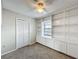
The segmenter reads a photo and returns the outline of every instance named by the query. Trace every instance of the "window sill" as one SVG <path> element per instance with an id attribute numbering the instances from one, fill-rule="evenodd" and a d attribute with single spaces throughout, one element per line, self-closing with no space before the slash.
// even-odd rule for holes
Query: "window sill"
<path id="1" fill-rule="evenodd" d="M 42 38 L 47 39 L 52 39 L 52 37 L 42 36 Z"/>

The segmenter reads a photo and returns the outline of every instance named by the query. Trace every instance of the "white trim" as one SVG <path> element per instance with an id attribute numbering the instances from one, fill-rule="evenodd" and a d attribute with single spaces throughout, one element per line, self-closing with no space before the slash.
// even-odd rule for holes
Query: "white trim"
<path id="1" fill-rule="evenodd" d="M 45 36 L 44 33 L 44 24 L 48 22 L 50 23 L 51 28 L 52 28 L 51 24 L 52 26 L 51 19 L 52 21 L 51 16 L 50 16 L 48 17 L 47 17 L 43 19 L 45 21 L 42 21 L 41 26 L 42 26 L 41 31 L 42 29 L 42 33 L 41 37 L 46 38 L 47 38 L 51 39 L 52 37 L 51 36 L 53 35 L 49 36 Z M 50 31 L 52 32 L 52 30 Z M 53 33 L 51 33 L 51 34 L 52 34 Z"/>
<path id="2" fill-rule="evenodd" d="M 14 50 L 9 51 L 2 54 L 0 55 L 2 56 L 6 54 L 10 53 L 17 50 L 18 49 L 14 49 Z"/>

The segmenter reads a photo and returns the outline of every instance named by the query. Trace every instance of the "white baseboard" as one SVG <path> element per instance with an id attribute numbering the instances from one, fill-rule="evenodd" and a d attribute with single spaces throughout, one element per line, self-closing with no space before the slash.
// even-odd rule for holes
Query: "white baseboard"
<path id="1" fill-rule="evenodd" d="M 6 54 L 10 53 L 17 50 L 18 49 L 14 49 L 14 50 L 9 51 L 2 54 L 0 55 L 2 56 Z"/>
<path id="2" fill-rule="evenodd" d="M 37 42 L 33 42 L 28 45 L 36 44 L 35 43 Z"/>

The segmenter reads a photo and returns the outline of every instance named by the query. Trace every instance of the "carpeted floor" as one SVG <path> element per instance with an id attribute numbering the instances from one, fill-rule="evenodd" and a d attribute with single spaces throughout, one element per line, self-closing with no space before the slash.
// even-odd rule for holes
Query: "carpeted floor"
<path id="1" fill-rule="evenodd" d="M 44 46 L 38 43 L 34 44 L 33 45 L 22 48 L 19 49 L 15 51 L 10 53 L 3 56 L 2 57 L 1 59 L 74 59 L 70 57 L 69 57 L 58 52 L 54 50 Z"/>

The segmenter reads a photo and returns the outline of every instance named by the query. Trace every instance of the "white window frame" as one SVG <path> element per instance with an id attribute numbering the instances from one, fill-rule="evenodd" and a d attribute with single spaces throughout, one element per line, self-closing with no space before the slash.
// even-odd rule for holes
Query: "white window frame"
<path id="1" fill-rule="evenodd" d="M 48 17 L 46 18 L 42 21 L 41 26 L 42 26 L 42 36 L 43 38 L 51 38 L 52 37 L 52 30 L 51 29 L 52 29 L 51 17 Z M 50 35 L 47 33 L 48 35 L 45 35 L 45 27 L 47 27 L 47 26 L 45 26 L 46 25 L 46 22 L 47 24 L 50 24 L 48 25 L 48 29 L 50 29 Z M 50 27 L 49 26 L 50 25 Z M 47 22 L 48 22 L 48 23 Z M 49 30 L 48 30 L 49 31 Z"/>

